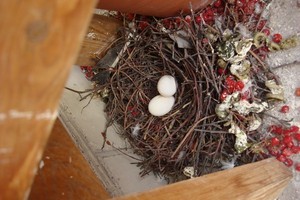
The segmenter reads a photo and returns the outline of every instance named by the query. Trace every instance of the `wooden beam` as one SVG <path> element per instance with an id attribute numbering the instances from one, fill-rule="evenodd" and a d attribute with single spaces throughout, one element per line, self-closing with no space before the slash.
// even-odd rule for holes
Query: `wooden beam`
<path id="1" fill-rule="evenodd" d="M 272 200 L 276 199 L 286 186 L 292 177 L 291 171 L 281 163 L 274 159 L 266 159 L 266 160 L 219 172 L 201 177 L 188 180 L 169 185 L 164 187 L 141 193 L 118 198 L 114 198 L 114 200 L 153 200 L 151 199 L 162 200 L 171 199 L 173 200 L 190 199 L 197 200 L 195 199 L 204 200 L 220 200 L 218 199 L 227 200 Z"/>
<path id="2" fill-rule="evenodd" d="M 51 134 L 44 152 L 44 154 L 30 193 L 29 200 L 67 199 L 78 200 L 85 199 L 94 200 L 105 200 L 109 198 L 109 194 L 108 194 L 99 180 L 95 175 L 88 163 L 75 145 L 62 124 L 59 119 L 57 119 L 52 130 Z"/>
<path id="3" fill-rule="evenodd" d="M 82 40 L 92 15 L 95 0 L 30 0 L 26 1 L 12 0 L 5 0 L 0 2 L 0 103 L 0 199 L 25 199 L 29 194 L 31 184 L 37 169 L 37 165 L 40 160 L 53 123 L 56 117 L 56 111 L 61 94 L 71 66 L 75 61 Z"/>
<path id="4" fill-rule="evenodd" d="M 76 65 L 83 66 L 95 66 L 98 60 L 104 56 L 107 51 L 116 40 L 118 36 L 118 31 L 121 26 L 121 21 L 117 20 L 113 18 L 99 15 L 94 15 L 91 21 L 83 41 L 81 49 L 76 62 Z"/>

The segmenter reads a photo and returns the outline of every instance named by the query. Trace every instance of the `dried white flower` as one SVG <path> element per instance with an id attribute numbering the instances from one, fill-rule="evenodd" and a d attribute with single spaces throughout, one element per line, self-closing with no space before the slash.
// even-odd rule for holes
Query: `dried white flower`
<path id="1" fill-rule="evenodd" d="M 224 118 L 228 117 L 229 113 L 228 111 L 232 108 L 232 103 L 236 101 L 238 98 L 239 94 L 238 92 L 234 92 L 233 94 L 227 96 L 225 100 L 220 104 L 217 104 L 215 110 L 215 111 L 217 115 L 220 119 L 226 119 Z"/>
<path id="2" fill-rule="evenodd" d="M 251 48 L 253 44 L 253 39 L 251 38 L 249 39 L 245 39 L 238 41 L 234 41 L 235 50 L 237 54 L 232 58 L 228 60 L 232 63 L 237 63 L 242 61 L 246 58 L 247 54 Z"/>
<path id="3" fill-rule="evenodd" d="M 194 167 L 188 166 L 189 167 L 185 167 L 183 171 L 183 174 L 188 177 L 193 178 L 195 177 L 195 172 L 196 174 Z"/>
<path id="4" fill-rule="evenodd" d="M 266 95 L 268 99 L 273 99 L 282 100 L 283 102 L 284 98 L 284 93 L 283 86 L 281 85 L 276 84 L 275 80 L 267 80 L 265 83 L 266 87 L 268 87 L 270 89 L 271 93 L 269 93 Z"/>
<path id="5" fill-rule="evenodd" d="M 230 67 L 230 72 L 241 80 L 243 80 L 245 82 L 249 79 L 250 65 L 251 65 L 250 61 L 246 60 L 242 60 L 241 62 L 232 64 Z"/>
<path id="6" fill-rule="evenodd" d="M 231 128 L 227 131 L 230 133 L 234 134 L 236 137 L 235 145 L 234 146 L 238 153 L 241 153 L 247 149 L 250 145 L 247 141 L 247 135 L 239 126 L 232 122 L 231 123 Z"/>
<path id="7" fill-rule="evenodd" d="M 264 111 L 268 108 L 268 103 L 266 102 L 261 102 L 263 103 L 256 102 L 250 103 L 246 100 L 241 100 L 234 103 L 233 102 L 233 106 L 232 110 L 236 111 L 240 114 L 245 115 L 247 115 L 252 112 L 253 113 L 260 113 Z"/>
<path id="8" fill-rule="evenodd" d="M 257 116 L 254 118 L 254 119 L 249 122 L 249 131 L 253 131 L 256 130 L 261 126 L 262 122 L 261 118 Z"/>

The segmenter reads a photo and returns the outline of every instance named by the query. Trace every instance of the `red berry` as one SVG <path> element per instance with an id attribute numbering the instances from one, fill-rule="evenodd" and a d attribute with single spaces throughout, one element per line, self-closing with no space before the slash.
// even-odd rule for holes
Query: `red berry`
<path id="1" fill-rule="evenodd" d="M 287 156 L 285 156 L 281 154 L 277 156 L 276 159 L 281 162 L 285 162 L 287 158 L 285 157 Z"/>
<path id="2" fill-rule="evenodd" d="M 209 23 L 213 21 L 213 17 L 204 13 L 203 14 L 203 20 L 207 23 Z"/>
<path id="3" fill-rule="evenodd" d="M 246 5 L 246 1 L 244 0 L 237 0 L 236 2 L 236 6 L 239 7 L 244 7 Z"/>
<path id="4" fill-rule="evenodd" d="M 269 149 L 268 150 L 269 154 L 276 157 L 279 155 L 279 150 L 271 148 Z"/>
<path id="5" fill-rule="evenodd" d="M 225 8 L 223 5 L 222 7 L 218 7 L 217 9 L 217 13 L 220 14 L 224 12 Z"/>
<path id="6" fill-rule="evenodd" d="M 209 7 L 206 11 L 206 14 L 210 16 L 214 16 L 214 11 L 210 8 Z"/>
<path id="7" fill-rule="evenodd" d="M 258 49 L 263 53 L 269 52 L 270 51 L 268 47 L 267 46 L 263 46 Z"/>
<path id="8" fill-rule="evenodd" d="M 139 114 L 139 112 L 135 110 L 131 112 L 132 116 L 135 117 Z"/>
<path id="9" fill-rule="evenodd" d="M 288 167 L 291 167 L 293 164 L 293 160 L 289 158 L 287 158 L 284 164 Z"/>
<path id="10" fill-rule="evenodd" d="M 270 34 L 270 29 L 266 28 L 267 29 L 263 29 L 262 32 L 267 36 L 271 35 Z"/>
<path id="11" fill-rule="evenodd" d="M 208 44 L 209 42 L 208 38 L 203 38 L 202 41 L 203 44 Z"/>
<path id="12" fill-rule="evenodd" d="M 300 133 L 297 133 L 293 135 L 293 136 L 295 140 L 300 141 Z"/>
<path id="13" fill-rule="evenodd" d="M 294 125 L 289 128 L 289 129 L 291 133 L 297 133 L 299 131 L 299 127 Z"/>
<path id="14" fill-rule="evenodd" d="M 250 94 L 251 95 L 249 90 L 246 91 L 241 94 L 241 99 L 244 100 L 248 100 L 250 98 Z"/>
<path id="15" fill-rule="evenodd" d="M 262 20 L 258 23 L 257 28 L 258 30 L 262 30 L 265 26 L 267 21 L 266 20 Z"/>
<path id="16" fill-rule="evenodd" d="M 280 43 L 282 39 L 282 35 L 278 33 L 274 34 L 272 40 L 274 41 L 272 42 L 279 43 Z"/>
<path id="17" fill-rule="evenodd" d="M 178 27 L 180 25 L 182 20 L 180 19 L 182 18 L 178 17 L 175 19 L 175 23 L 177 24 Z"/>
<path id="18" fill-rule="evenodd" d="M 213 21 L 214 19 L 214 11 L 210 8 L 207 9 L 207 10 L 203 12 L 202 16 L 204 21 L 208 23 Z"/>
<path id="19" fill-rule="evenodd" d="M 265 60 L 266 58 L 266 54 L 261 54 L 263 55 L 259 55 L 259 56 L 261 60 Z"/>
<path id="20" fill-rule="evenodd" d="M 274 133 L 274 132 L 277 128 L 279 126 L 273 125 L 272 125 L 268 127 L 268 131 L 272 133 Z"/>
<path id="21" fill-rule="evenodd" d="M 227 90 L 223 90 L 220 97 L 221 101 L 224 101 L 229 94 Z"/>
<path id="22" fill-rule="evenodd" d="M 199 24 L 203 21 L 202 20 L 201 16 L 196 16 L 195 18 L 195 22 L 198 24 Z"/>
<path id="23" fill-rule="evenodd" d="M 222 7 L 222 1 L 220 0 L 216 0 L 213 5 L 214 7 L 219 8 L 221 5 Z"/>
<path id="24" fill-rule="evenodd" d="M 292 148 L 294 146 L 294 142 L 292 141 L 286 144 L 286 146 L 290 148 Z"/>
<path id="25" fill-rule="evenodd" d="M 168 19 L 165 19 L 161 22 L 165 25 L 163 26 L 169 29 L 171 24 L 171 21 Z"/>
<path id="26" fill-rule="evenodd" d="M 295 146 L 291 147 L 291 149 L 292 153 L 296 154 L 300 153 L 300 147 L 298 146 Z"/>
<path id="27" fill-rule="evenodd" d="M 288 135 L 284 136 L 284 137 L 282 141 L 285 145 L 290 144 L 288 143 L 292 142 L 292 140 L 293 140 L 291 136 Z"/>
<path id="28" fill-rule="evenodd" d="M 94 75 L 95 74 L 91 71 L 87 71 L 86 73 L 85 71 L 85 77 L 89 80 L 91 80 Z"/>
<path id="29" fill-rule="evenodd" d="M 269 127 L 269 131 L 272 133 L 277 134 L 282 134 L 283 132 L 282 128 L 280 126 L 274 125 L 272 125 Z"/>
<path id="30" fill-rule="evenodd" d="M 280 111 L 283 113 L 288 113 L 289 111 L 289 106 L 287 105 L 283 105 L 285 106 L 282 106 Z"/>
<path id="31" fill-rule="evenodd" d="M 300 163 L 296 163 L 295 166 L 295 170 L 299 172 L 300 172 Z"/>
<path id="32" fill-rule="evenodd" d="M 87 66 L 80 66 L 80 69 L 84 72 L 87 68 Z"/>
<path id="33" fill-rule="evenodd" d="M 241 91 L 244 87 L 244 83 L 243 82 L 239 80 L 239 82 L 238 80 L 235 84 L 235 88 L 237 91 Z"/>
<path id="34" fill-rule="evenodd" d="M 143 30 L 149 26 L 147 25 L 149 25 L 147 21 L 140 21 L 138 25 L 138 28 L 141 30 Z"/>
<path id="35" fill-rule="evenodd" d="M 185 17 L 185 21 L 189 24 L 191 23 L 191 17 L 192 16 L 188 15 Z"/>
<path id="36" fill-rule="evenodd" d="M 223 75 L 227 73 L 227 70 L 223 68 L 218 68 L 218 70 L 217 70 L 219 75 Z"/>
<path id="37" fill-rule="evenodd" d="M 135 18 L 135 14 L 131 13 L 128 13 L 126 16 L 127 20 L 131 21 Z"/>
<path id="38" fill-rule="evenodd" d="M 243 8 L 245 14 L 248 15 L 252 15 L 255 9 L 255 2 L 251 1 L 248 1 L 248 5 L 247 3 Z"/>
<path id="39" fill-rule="evenodd" d="M 290 129 L 283 129 L 283 132 L 281 132 L 285 135 L 290 135 L 291 132 Z"/>
<path id="40" fill-rule="evenodd" d="M 278 148 L 281 152 L 282 151 L 287 147 L 285 144 L 281 143 Z"/>
<path id="41" fill-rule="evenodd" d="M 276 137 L 272 137 L 274 138 L 271 138 L 270 142 L 270 146 L 278 146 L 280 144 L 280 140 Z"/>
<path id="42" fill-rule="evenodd" d="M 285 148 L 282 152 L 281 154 L 287 157 L 291 156 L 293 154 L 291 150 L 289 148 Z"/>
<path id="43" fill-rule="evenodd" d="M 282 127 L 278 127 L 274 133 L 277 134 L 283 134 L 283 131 Z"/>
<path id="44" fill-rule="evenodd" d="M 228 76 L 225 80 L 225 85 L 228 90 L 229 93 L 232 93 L 233 92 L 235 88 L 235 84 L 236 82 L 232 76 Z"/>

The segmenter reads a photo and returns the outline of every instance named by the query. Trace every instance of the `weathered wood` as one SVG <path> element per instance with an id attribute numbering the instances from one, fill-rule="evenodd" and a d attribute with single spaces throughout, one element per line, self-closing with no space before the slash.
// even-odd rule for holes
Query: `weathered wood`
<path id="1" fill-rule="evenodd" d="M 74 145 L 73 141 L 68 134 L 60 121 L 56 120 L 43 155 L 38 172 L 34 180 L 29 198 L 31 200 L 35 200 L 69 199 L 76 200 L 87 199 L 104 200 L 110 197 L 100 182 L 91 169 L 88 163 L 84 158 L 78 148 Z"/>
<path id="2" fill-rule="evenodd" d="M 45 145 L 49 135 L 53 122 L 56 117 L 56 110 L 70 67 L 74 63 L 93 11 L 95 0 L 30 0 L 26 1 L 12 0 L 5 0 L 0 2 L 0 103 L 0 199 L 25 199 L 30 191 L 30 187 Z"/>
<path id="3" fill-rule="evenodd" d="M 153 190 L 138 194 L 135 194 L 118 198 L 114 198 L 114 200 L 150 200 L 154 199 L 159 200 L 167 200 L 165 199 L 179 200 L 183 199 L 216 200 L 222 199 L 223 200 L 274 200 L 283 190 L 291 179 L 292 177 L 291 171 L 281 163 L 274 159 L 268 159 L 266 160 L 219 172 L 186 181 L 184 181 Z"/>
<path id="4" fill-rule="evenodd" d="M 80 66 L 95 66 L 96 62 L 99 58 L 103 57 L 106 51 L 110 48 L 113 43 L 117 38 L 117 34 L 119 29 L 121 25 L 120 21 L 113 18 L 99 15 L 94 15 L 89 26 L 88 31 L 87 31 L 79 54 L 77 59 L 76 64 Z"/>

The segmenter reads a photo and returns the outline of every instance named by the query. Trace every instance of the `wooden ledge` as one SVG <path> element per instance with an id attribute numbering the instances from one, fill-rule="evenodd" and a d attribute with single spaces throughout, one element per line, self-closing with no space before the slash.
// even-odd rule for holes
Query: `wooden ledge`
<path id="1" fill-rule="evenodd" d="M 129 195 L 124 197 L 114 198 L 114 200 L 150 200 L 154 199 L 159 200 L 164 200 L 169 199 L 176 200 L 183 199 L 220 200 L 218 199 L 227 200 L 234 200 L 238 199 L 245 200 L 275 200 L 288 184 L 292 177 L 291 171 L 285 166 L 274 158 L 268 159 L 258 162 L 231 169 L 184 181 L 169 185 L 149 191 L 141 193 Z"/>

